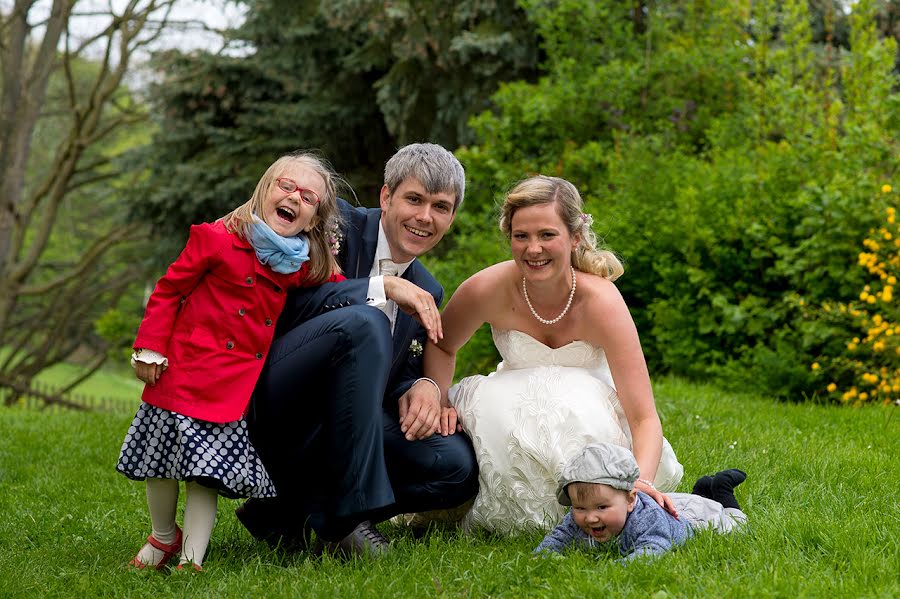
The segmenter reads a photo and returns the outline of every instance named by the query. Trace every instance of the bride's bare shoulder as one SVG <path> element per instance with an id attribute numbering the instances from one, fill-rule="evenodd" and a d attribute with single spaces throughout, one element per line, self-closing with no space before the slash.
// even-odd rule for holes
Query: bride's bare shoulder
<path id="1" fill-rule="evenodd" d="M 614 283 L 603 277 L 593 274 L 582 272 L 578 272 L 578 288 L 592 301 L 616 302 L 621 301 L 621 295 L 618 289 Z"/>
<path id="2" fill-rule="evenodd" d="M 514 262 L 510 260 L 491 265 L 474 274 L 464 281 L 460 286 L 457 293 L 461 292 L 477 296 L 485 296 L 491 294 L 495 294 L 505 285 L 514 279 L 514 273 L 518 271 Z"/>

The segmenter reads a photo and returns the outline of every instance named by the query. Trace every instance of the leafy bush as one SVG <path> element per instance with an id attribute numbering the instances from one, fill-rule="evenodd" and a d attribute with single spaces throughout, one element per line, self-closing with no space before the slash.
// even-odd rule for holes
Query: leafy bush
<path id="1" fill-rule="evenodd" d="M 850 335 L 844 336 L 845 343 L 834 354 L 824 354 L 810 366 L 823 392 L 836 400 L 856 405 L 867 402 L 900 402 L 900 310 L 893 294 L 900 274 L 900 230 L 895 207 L 890 205 L 885 211 L 885 220 L 882 225 L 871 230 L 863 243 L 865 250 L 859 254 L 859 264 L 873 279 L 862 288 L 857 301 L 848 303 L 824 304 L 820 310 L 824 315 L 842 323 L 849 323 Z M 883 194 L 891 194 L 892 188 L 887 184 L 882 187 Z"/>
<path id="2" fill-rule="evenodd" d="M 876 223 L 879 198 L 874 182 L 889 179 L 897 172 L 895 132 L 900 121 L 893 69 L 895 41 L 877 38 L 872 2 L 856 3 L 851 14 L 851 54 L 813 43 L 806 2 L 754 2 L 752 8 L 724 1 L 704 3 L 703 8 L 651 5 L 640 23 L 624 3 L 569 0 L 548 6 L 526 2 L 548 48 L 547 76 L 534 84 L 518 83 L 503 86 L 494 97 L 497 109 L 472 120 L 480 143 L 459 152 L 473 183 L 468 208 L 492 205 L 498 184 L 537 172 L 566 177 L 580 189 L 597 230 L 626 261 L 626 274 L 619 282 L 640 330 L 652 369 L 697 377 L 718 375 L 738 386 L 785 397 L 814 392 L 816 376 L 807 366 L 832 344 L 837 324 L 825 318 L 810 319 L 801 305 L 850 300 L 863 283 L 863 273 L 851 268 L 860 237 Z M 488 229 L 481 221 L 461 225 L 471 237 Z M 584 50 L 585 39 L 603 40 L 603 50 Z M 564 16 L 579 9 L 590 18 L 572 21 Z"/>

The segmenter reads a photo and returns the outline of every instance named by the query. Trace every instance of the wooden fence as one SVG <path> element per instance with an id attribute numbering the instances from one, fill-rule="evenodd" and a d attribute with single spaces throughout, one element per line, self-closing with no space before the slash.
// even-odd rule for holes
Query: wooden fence
<path id="1" fill-rule="evenodd" d="M 120 399 L 69 393 L 60 393 L 59 389 L 47 384 L 36 381 L 26 381 L 22 379 L 10 379 L 6 377 L 0 376 L 0 406 L 14 405 L 34 409 L 56 411 L 66 410 L 89 411 L 96 411 L 121 414 L 132 413 L 136 410 L 136 405 Z"/>

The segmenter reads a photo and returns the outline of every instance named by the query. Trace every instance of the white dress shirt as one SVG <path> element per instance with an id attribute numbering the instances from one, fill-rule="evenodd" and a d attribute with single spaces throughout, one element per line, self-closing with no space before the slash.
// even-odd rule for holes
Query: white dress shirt
<path id="1" fill-rule="evenodd" d="M 369 274 L 369 284 L 367 298 L 367 304 L 381 309 L 390 319 L 392 333 L 396 319 L 398 307 L 394 301 L 386 298 L 384 287 L 384 273 L 382 273 L 381 260 L 392 260 L 391 252 L 381 222 L 379 222 L 379 232 L 375 255 L 372 268 Z M 396 276 L 402 276 L 415 258 L 405 263 L 394 263 L 397 268 Z"/>

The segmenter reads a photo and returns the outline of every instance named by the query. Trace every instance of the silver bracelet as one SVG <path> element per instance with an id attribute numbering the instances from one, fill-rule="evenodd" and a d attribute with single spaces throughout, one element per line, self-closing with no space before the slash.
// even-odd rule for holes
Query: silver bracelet
<path id="1" fill-rule="evenodd" d="M 414 384 L 420 381 L 426 381 L 430 382 L 434 386 L 438 393 L 439 397 L 439 401 L 442 400 L 442 393 L 440 388 L 438 384 L 433 379 L 426 377 L 421 377 L 416 380 Z"/>
<path id="2" fill-rule="evenodd" d="M 645 479 L 639 478 L 638 478 L 636 482 L 640 482 L 648 486 L 652 489 L 656 490 L 656 489 L 653 483 Z"/>

